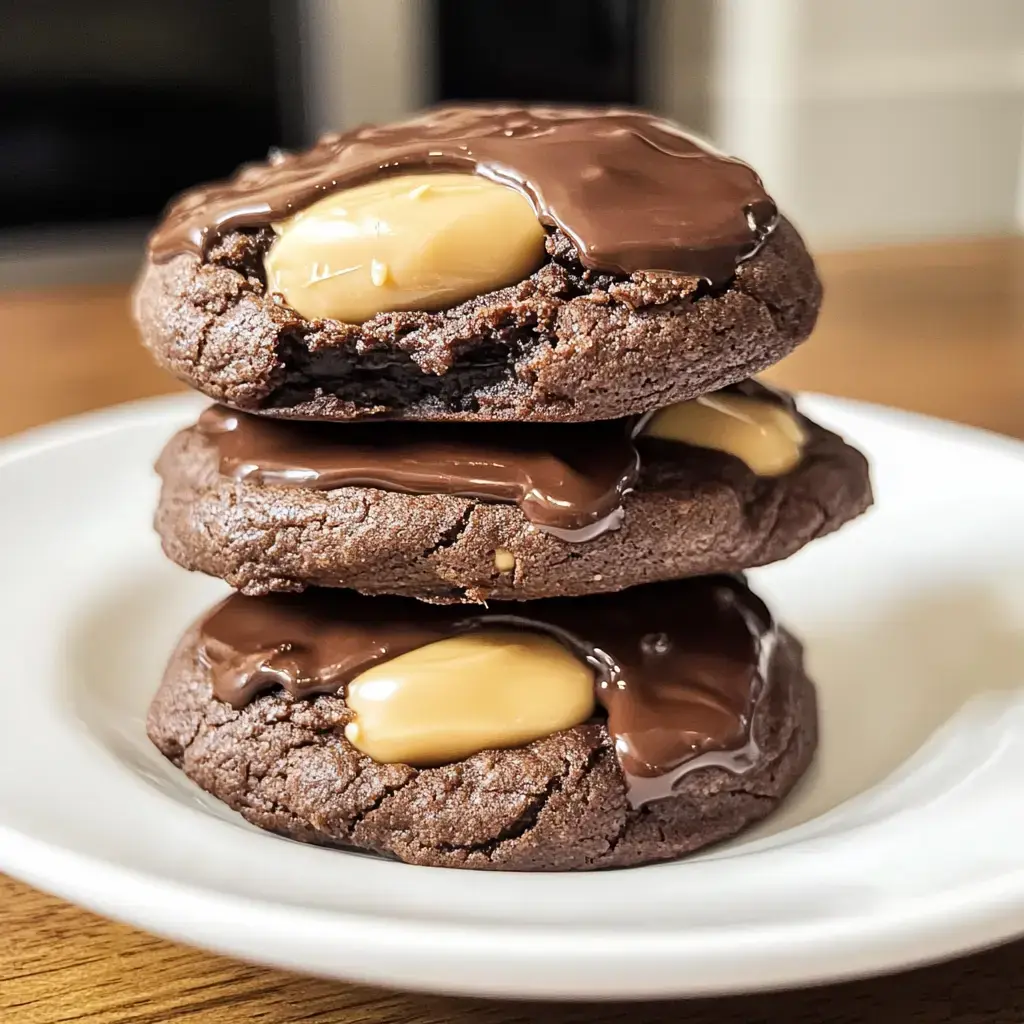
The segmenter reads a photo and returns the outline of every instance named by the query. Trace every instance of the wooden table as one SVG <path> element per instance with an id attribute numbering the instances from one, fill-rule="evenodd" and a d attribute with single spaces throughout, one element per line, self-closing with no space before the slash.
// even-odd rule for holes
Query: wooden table
<path id="1" fill-rule="evenodd" d="M 74 1021 L 95 1024 L 216 1024 L 316 1022 L 539 1022 L 602 1021 L 635 1024 L 658 1021 L 721 1022 L 887 1022 L 1018 1024 L 1024 1017 L 1024 943 L 908 974 L 809 991 L 681 1004 L 543 1006 L 397 994 L 292 975 L 185 948 L 109 922 L 0 875 L 0 1023 L 51 1024 Z M 771 375 L 782 384 L 880 401 L 1024 436 L 1024 241 L 1010 239 L 893 249 L 825 257 L 820 261 L 829 293 L 816 338 Z M 105 287 L 0 296 L 0 435 L 69 414 L 174 388 L 134 342 L 125 289 Z"/>

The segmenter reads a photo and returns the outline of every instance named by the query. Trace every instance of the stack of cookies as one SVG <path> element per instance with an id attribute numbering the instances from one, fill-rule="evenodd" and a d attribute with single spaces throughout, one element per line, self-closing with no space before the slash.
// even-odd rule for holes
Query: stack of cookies
<path id="1" fill-rule="evenodd" d="M 163 366 L 216 402 L 167 444 L 157 467 L 164 482 L 156 522 L 166 554 L 180 565 L 225 579 L 237 592 L 200 618 L 175 651 L 148 718 L 152 742 L 194 781 L 260 827 L 306 842 L 373 852 L 428 866 L 565 871 L 635 865 L 679 856 L 729 836 L 771 812 L 806 769 L 817 745 L 814 688 L 803 671 L 801 647 L 746 585 L 742 570 L 784 558 L 866 510 L 872 497 L 861 454 L 799 414 L 790 398 L 750 379 L 808 337 L 821 291 L 808 252 L 747 165 L 714 152 L 670 122 L 637 111 L 500 107 L 444 107 L 403 123 L 325 136 L 306 153 L 282 154 L 176 199 L 153 234 L 134 306 L 143 340 Z"/>

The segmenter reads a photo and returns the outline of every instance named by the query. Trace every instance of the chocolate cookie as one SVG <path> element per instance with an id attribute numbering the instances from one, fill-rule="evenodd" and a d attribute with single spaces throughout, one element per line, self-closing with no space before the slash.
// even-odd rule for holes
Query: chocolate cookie
<path id="1" fill-rule="evenodd" d="M 179 644 L 149 712 L 148 732 L 156 747 L 194 781 L 258 826 L 307 843 L 369 851 L 424 865 L 509 870 L 579 870 L 636 865 L 676 857 L 728 837 L 769 814 L 809 765 L 816 743 L 815 693 L 802 668 L 800 644 L 771 622 L 766 610 L 740 583 L 719 578 L 657 585 L 620 595 L 524 605 L 534 624 L 589 652 L 603 709 L 576 724 L 515 747 L 485 749 L 429 768 L 374 760 L 348 740 L 364 712 L 350 707 L 351 677 L 368 663 L 394 657 L 388 692 L 409 683 L 395 653 L 428 642 L 446 611 L 403 599 L 311 596 L 230 599 L 190 630 Z M 443 708 L 419 704 L 430 725 L 463 711 L 464 699 Z M 497 606 L 462 629 L 488 629 L 488 617 L 506 628 L 510 618 Z M 516 690 L 516 681 L 492 674 L 468 685 Z M 409 606 L 434 618 L 416 625 L 390 618 Z M 343 623 L 325 620 L 324 600 L 336 601 Z M 434 663 L 446 682 L 454 666 Z"/>
<path id="2" fill-rule="evenodd" d="M 269 416 L 343 420 L 377 414 L 410 419 L 587 421 L 635 414 L 723 387 L 776 363 L 812 331 L 821 289 L 810 258 L 793 226 L 780 217 L 750 168 L 705 149 L 672 124 L 637 112 L 499 108 L 448 108 L 403 124 L 327 137 L 311 150 L 244 169 L 226 184 L 194 190 L 174 203 L 151 240 L 150 255 L 135 294 L 135 312 L 143 340 L 163 367 L 222 403 Z M 336 270 L 318 260 L 280 273 L 274 256 L 293 215 L 313 214 L 309 204 L 339 188 L 380 179 L 382 166 L 498 182 L 522 196 L 528 216 L 540 219 L 537 238 L 517 219 L 514 258 L 494 241 L 514 237 L 480 216 L 446 217 L 435 233 L 466 223 L 464 235 L 445 239 L 443 274 L 394 265 L 428 249 L 410 236 L 388 260 L 364 253 L 336 258 L 354 265 Z M 323 303 L 298 296 L 353 271 L 366 271 L 365 288 L 390 294 L 373 316 L 372 296 L 347 297 L 354 321 L 323 314 Z M 458 270 L 497 260 L 474 292 L 455 279 Z M 406 194 L 358 201 L 422 204 L 422 174 Z M 446 287 L 415 305 L 418 285 L 441 276 Z M 281 296 L 294 278 L 291 303 L 310 302 L 305 316 Z"/>
<path id="3" fill-rule="evenodd" d="M 220 577 L 249 595 L 300 590 L 307 586 L 351 587 L 366 593 L 396 593 L 437 601 L 519 600 L 616 590 L 652 581 L 742 569 L 780 560 L 863 512 L 872 502 L 868 468 L 862 455 L 833 434 L 803 418 L 798 418 L 805 439 L 797 463 L 782 475 L 762 476 L 726 452 L 640 436 L 635 449 L 627 443 L 627 425 L 621 422 L 529 428 L 556 439 L 579 434 L 593 477 L 579 481 L 581 462 L 556 463 L 545 479 L 525 479 L 535 505 L 503 503 L 449 493 L 402 493 L 363 485 L 321 489 L 284 461 L 274 480 L 297 474 L 299 485 L 264 483 L 225 474 L 218 433 L 193 427 L 171 439 L 156 466 L 164 482 L 155 524 L 167 555 L 184 567 Z M 349 462 L 376 457 L 362 480 L 384 477 L 385 426 L 298 425 L 250 421 L 257 423 L 256 439 L 270 452 L 264 434 L 334 439 L 347 432 L 370 435 L 376 449 L 353 448 Z M 538 492 L 548 495 L 561 515 L 577 500 L 591 516 L 577 532 L 544 524 L 550 509 L 536 508 Z M 504 469 L 518 450 L 503 459 L 467 442 L 467 460 L 480 476 L 485 457 Z M 420 476 L 397 484 L 406 488 L 431 475 L 424 441 L 409 459 Z M 413 438 L 451 437 L 455 425 L 416 426 Z M 240 447 L 232 464 L 249 473 L 258 462 L 257 449 Z M 616 459 L 627 482 L 640 452 L 634 490 L 622 497 Z M 289 442 L 277 445 L 274 456 L 315 455 L 317 449 L 288 451 Z M 449 464 L 431 489 L 453 486 Z M 489 431 L 523 436 L 502 425 Z"/>

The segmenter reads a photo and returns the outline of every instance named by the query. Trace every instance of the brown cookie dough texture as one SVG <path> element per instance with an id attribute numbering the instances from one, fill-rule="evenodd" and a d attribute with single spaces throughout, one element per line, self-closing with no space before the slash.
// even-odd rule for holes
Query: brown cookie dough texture
<path id="1" fill-rule="evenodd" d="M 341 420 L 376 414 L 415 419 L 584 421 L 620 417 L 688 399 L 751 376 L 779 360 L 808 336 L 815 322 L 822 292 L 811 259 L 794 227 L 782 219 L 757 253 L 739 266 L 730 283 L 715 288 L 691 276 L 637 272 L 627 276 L 585 270 L 571 241 L 557 230 L 546 238 L 547 261 L 525 280 L 439 312 L 383 312 L 356 326 L 329 319 L 307 321 L 267 294 L 263 258 L 275 236 L 268 230 L 227 233 L 203 259 L 189 252 L 145 267 L 135 293 L 135 313 L 143 340 L 159 363 L 185 382 L 226 405 L 274 416 Z"/>
<path id="2" fill-rule="evenodd" d="M 782 559 L 863 512 L 872 502 L 868 469 L 862 455 L 833 434 L 804 419 L 807 436 L 803 458 L 787 476 L 758 477 L 735 457 L 707 449 L 670 445 L 668 457 L 647 457 L 637 491 L 625 497 L 623 527 L 582 544 L 563 541 L 532 526 L 518 507 L 446 495 L 412 495 L 354 486 L 325 491 L 237 482 L 221 475 L 214 444 L 195 431 L 183 431 L 170 441 L 157 464 L 164 483 L 155 523 L 167 555 L 182 566 L 222 578 L 251 596 L 314 586 L 350 587 L 366 593 L 392 593 L 442 601 L 539 598 L 613 591 L 647 582 L 738 570 Z"/>
<path id="3" fill-rule="evenodd" d="M 307 153 L 281 155 L 178 198 L 155 233 L 133 300 L 142 339 L 160 365 L 219 403 L 269 417 L 338 421 L 367 417 L 421 420 L 588 422 L 632 417 L 717 391 L 776 363 L 811 333 L 822 293 L 810 256 L 749 167 L 703 149 L 677 128 L 641 112 L 500 108 L 442 108 L 406 123 L 327 136 Z M 213 647 L 203 652 L 198 624 L 179 642 L 148 715 L 153 744 L 192 780 L 257 826 L 303 842 L 380 854 L 420 865 L 534 871 L 623 867 L 671 859 L 727 838 L 769 814 L 809 766 L 817 740 L 815 696 L 796 639 L 779 629 L 767 673 L 751 716 L 748 686 L 741 721 L 753 765 L 742 772 L 708 762 L 674 777 L 681 759 L 641 761 L 673 770 L 650 803 L 629 789 L 628 731 L 582 661 L 567 673 L 548 650 L 551 678 L 534 676 L 551 706 L 535 707 L 510 747 L 466 754 L 507 739 L 501 685 L 555 641 L 536 637 L 485 671 L 432 688 L 430 650 L 446 643 L 479 649 L 483 635 L 453 637 L 413 649 L 385 664 L 406 673 L 390 709 L 360 705 L 377 677 L 370 667 L 347 690 L 328 679 L 311 698 L 296 683 L 243 701 L 213 694 Z M 838 437 L 803 419 L 761 477 L 733 454 L 669 441 L 695 438 L 665 423 L 640 442 L 642 475 L 623 501 L 623 525 L 580 544 L 562 540 L 529 521 L 517 505 L 355 486 L 326 490 L 229 478 L 210 434 L 186 429 L 171 439 L 157 463 L 163 485 L 155 523 L 167 555 L 182 566 L 220 577 L 249 596 L 327 586 L 446 602 L 580 596 L 698 575 L 735 572 L 786 557 L 867 509 L 872 497 L 865 460 Z M 385 244 L 371 232 L 349 231 L 345 260 L 321 260 L 315 216 L 360 219 L 384 202 L 405 225 Z M 466 270 L 438 293 L 401 232 L 437 242 L 438 266 Z M 448 222 L 445 190 L 469 189 L 474 216 L 460 227 Z M 381 167 L 448 172 L 448 178 L 376 180 Z M 645 659 L 670 640 L 644 620 L 637 644 Z M 466 712 L 455 736 L 440 692 Z M 482 677 L 492 686 L 485 701 L 465 696 Z M 281 649 L 294 663 L 303 646 L 289 637 Z M 707 410 L 667 411 L 691 425 Z M 436 741 L 425 746 L 418 731 L 433 721 Z M 589 168 L 585 187 L 563 167 Z M 493 191 L 492 180 L 516 188 L 517 196 Z M 617 753 L 599 703 L 621 743 Z"/>
<path id="4" fill-rule="evenodd" d="M 198 635 L 193 629 L 182 639 L 149 712 L 148 732 L 155 745 L 196 783 L 259 827 L 305 842 L 386 854 L 414 864 L 467 868 L 544 871 L 623 867 L 673 858 L 729 837 L 770 813 L 809 765 L 817 741 L 814 689 L 803 673 L 800 645 L 783 631 L 773 659 L 774 681 L 755 714 L 752 732 L 762 754 L 755 767 L 742 775 L 709 766 L 684 775 L 675 796 L 635 809 L 628 804 L 624 779 L 604 725 L 590 722 L 514 749 L 482 752 L 457 763 L 420 770 L 401 764 L 380 764 L 359 753 L 343 736 L 351 715 L 340 695 L 301 700 L 266 694 L 239 711 L 211 696 L 209 672 L 197 655 Z"/>

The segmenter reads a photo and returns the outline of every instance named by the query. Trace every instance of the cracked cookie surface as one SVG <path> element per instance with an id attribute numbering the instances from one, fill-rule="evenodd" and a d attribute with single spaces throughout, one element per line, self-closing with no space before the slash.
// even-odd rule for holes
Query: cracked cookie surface
<path id="1" fill-rule="evenodd" d="M 803 672 L 800 643 L 782 630 L 773 657 L 773 683 L 759 702 L 751 727 L 761 755 L 752 769 L 741 775 L 710 766 L 684 775 L 674 796 L 635 810 L 628 805 L 624 779 L 604 725 L 595 720 L 515 749 L 483 752 L 453 764 L 421 770 L 398 764 L 380 764 L 361 754 L 344 739 L 343 727 L 352 717 L 341 695 L 294 700 L 279 694 L 262 695 L 240 711 L 212 697 L 209 671 L 198 656 L 198 632 L 187 632 L 172 658 L 148 716 L 148 735 L 165 756 L 195 782 L 257 826 L 305 842 L 388 855 L 410 863 L 435 866 L 536 871 L 622 867 L 674 858 L 731 836 L 770 813 L 806 769 L 817 745 L 814 688 Z"/>
<path id="2" fill-rule="evenodd" d="M 803 419 L 808 438 L 801 463 L 784 477 L 758 477 L 736 458 L 708 449 L 672 445 L 668 455 L 648 454 L 637 490 L 625 497 L 623 526 L 582 544 L 563 541 L 532 526 L 518 507 L 440 494 L 412 495 L 362 487 L 317 490 L 239 482 L 220 475 L 216 446 L 199 432 L 185 430 L 170 441 L 157 465 L 164 482 L 155 523 L 167 555 L 182 566 L 222 578 L 248 595 L 300 590 L 307 586 L 343 586 L 369 593 L 393 593 L 439 601 L 476 601 L 567 596 L 614 590 L 659 580 L 741 570 L 784 558 L 863 512 L 872 502 L 868 468 L 863 456 L 835 435 Z M 496 550 L 512 559 L 512 569 L 499 570 Z"/>
<path id="3" fill-rule="evenodd" d="M 343 420 L 372 414 L 415 419 L 580 421 L 615 418 L 685 400 L 749 377 L 779 360 L 810 334 L 822 294 L 811 259 L 794 227 L 782 219 L 763 247 L 739 267 L 730 284 L 712 290 L 695 277 L 639 272 L 627 277 L 584 270 L 569 239 L 555 231 L 547 239 L 547 262 L 526 280 L 440 312 L 381 313 L 360 325 L 303 318 L 267 294 L 262 259 L 274 236 L 270 230 L 228 233 L 203 260 L 189 253 L 163 264 L 148 262 L 136 289 L 134 307 L 142 339 L 159 363 L 180 379 L 226 405 L 273 416 Z"/>

